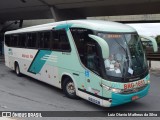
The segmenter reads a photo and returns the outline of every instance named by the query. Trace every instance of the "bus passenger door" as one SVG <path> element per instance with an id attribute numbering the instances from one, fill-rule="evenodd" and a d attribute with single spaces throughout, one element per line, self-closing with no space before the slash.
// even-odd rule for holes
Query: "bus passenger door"
<path id="1" fill-rule="evenodd" d="M 103 102 L 99 99 L 100 97 L 101 95 L 102 97 L 102 87 L 100 86 L 102 78 L 101 80 L 101 78 L 99 74 L 100 72 L 100 66 L 98 50 L 97 43 L 94 41 L 90 42 L 89 44 L 89 42 L 85 44 L 85 65 L 87 68 L 85 71 L 85 78 L 86 88 L 87 86 L 86 91 L 91 95 L 93 96 L 91 97 L 89 97 L 88 100 L 95 103 L 96 104 L 100 104 Z M 98 98 L 98 99 L 96 98 L 97 96 Z"/>

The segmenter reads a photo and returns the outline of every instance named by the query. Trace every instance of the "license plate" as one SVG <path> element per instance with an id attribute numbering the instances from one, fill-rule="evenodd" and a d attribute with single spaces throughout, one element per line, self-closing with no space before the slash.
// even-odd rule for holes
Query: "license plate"
<path id="1" fill-rule="evenodd" d="M 140 80 L 135 82 L 124 84 L 124 90 L 131 89 L 144 86 L 145 85 L 145 81 L 144 80 Z"/>
<path id="2" fill-rule="evenodd" d="M 132 101 L 136 100 L 140 97 L 136 96 L 133 96 L 132 99 Z"/>

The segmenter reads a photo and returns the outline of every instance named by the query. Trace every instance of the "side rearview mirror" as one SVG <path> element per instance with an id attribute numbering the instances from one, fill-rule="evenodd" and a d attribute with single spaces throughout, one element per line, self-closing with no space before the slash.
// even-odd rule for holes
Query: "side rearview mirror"
<path id="1" fill-rule="evenodd" d="M 109 47 L 106 41 L 100 37 L 98 36 L 89 34 L 89 37 L 96 41 L 100 46 L 102 50 L 102 54 L 104 60 L 105 59 L 109 58 Z"/>
<path id="2" fill-rule="evenodd" d="M 151 37 L 140 35 L 141 40 L 143 43 L 143 39 L 148 40 L 146 41 L 151 41 L 152 43 L 154 52 L 157 52 L 158 51 L 158 47 L 157 43 L 155 39 Z"/>

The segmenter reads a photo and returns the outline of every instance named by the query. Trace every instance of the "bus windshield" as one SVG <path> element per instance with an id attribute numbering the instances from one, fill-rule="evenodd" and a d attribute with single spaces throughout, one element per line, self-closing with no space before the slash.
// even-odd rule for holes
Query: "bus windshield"
<path id="1" fill-rule="evenodd" d="M 147 63 L 145 55 L 143 49 L 142 44 L 139 37 L 136 33 L 130 34 L 122 34 L 116 33 L 114 34 L 101 32 L 97 32 L 97 36 L 101 37 L 102 38 L 108 43 L 109 47 L 109 58 L 105 59 L 104 62 L 106 72 L 105 70 L 105 72 L 107 76 L 124 78 L 128 78 L 132 77 L 137 76 L 145 72 L 148 66 L 147 67 Z"/>

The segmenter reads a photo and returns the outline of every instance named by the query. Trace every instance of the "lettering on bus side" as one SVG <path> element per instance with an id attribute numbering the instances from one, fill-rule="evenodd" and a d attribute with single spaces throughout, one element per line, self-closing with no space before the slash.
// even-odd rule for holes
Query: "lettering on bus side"
<path id="1" fill-rule="evenodd" d="M 33 59 L 34 58 L 33 55 L 29 54 L 22 54 L 22 57 L 25 58 L 32 58 Z"/>

